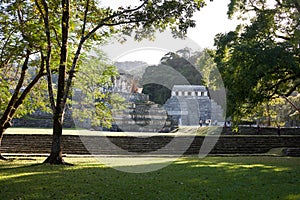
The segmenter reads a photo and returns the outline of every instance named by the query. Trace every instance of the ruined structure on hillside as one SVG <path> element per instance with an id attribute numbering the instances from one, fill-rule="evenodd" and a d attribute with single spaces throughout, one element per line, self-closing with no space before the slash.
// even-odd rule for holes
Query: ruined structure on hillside
<path id="1" fill-rule="evenodd" d="M 112 111 L 114 119 L 112 131 L 152 132 L 167 132 L 179 125 L 199 125 L 200 120 L 204 125 L 222 125 L 224 122 L 223 117 L 223 109 L 211 98 L 208 89 L 201 85 L 174 85 L 172 92 L 171 98 L 162 106 L 149 101 L 149 96 L 142 93 L 142 87 L 138 84 L 138 79 L 133 76 L 122 71 L 119 71 L 120 76 L 114 80 L 114 87 L 110 89 L 110 91 L 118 94 L 124 98 L 126 108 L 118 110 L 113 108 Z M 51 127 L 52 123 L 51 114 L 47 114 L 37 110 L 35 113 L 29 116 L 26 116 L 21 119 L 14 119 L 14 126 L 40 127 Z M 70 127 L 79 126 L 83 128 L 92 128 L 91 121 L 88 119 L 81 123 L 72 118 L 72 113 L 67 113 L 64 126 Z M 80 96 L 80 91 L 75 90 L 74 93 L 73 100 Z M 98 129 L 102 129 L 103 127 L 92 127 Z"/>
<path id="2" fill-rule="evenodd" d="M 120 110 L 113 109 L 113 116 L 115 121 L 114 124 L 116 128 L 120 131 L 143 132 L 159 132 L 164 131 L 165 127 L 168 126 L 167 116 L 167 112 L 160 106 L 150 101 L 149 100 L 149 96 L 142 93 L 142 88 L 139 84 L 137 79 L 131 75 L 125 73 L 121 71 L 119 76 L 114 82 L 115 88 L 114 86 L 113 92 L 120 94 L 126 101 L 127 107 L 126 109 Z"/>
<path id="3" fill-rule="evenodd" d="M 114 112 L 114 117 L 117 125 L 120 129 L 124 129 L 126 131 L 148 131 L 153 132 L 171 130 L 170 126 L 185 125 L 189 126 L 202 124 L 205 125 L 221 125 L 225 122 L 223 118 L 224 114 L 223 109 L 211 98 L 209 92 L 205 86 L 201 85 L 174 85 L 171 97 L 162 107 L 149 101 L 148 95 L 143 94 L 141 86 L 138 85 L 138 81 L 129 75 L 123 74 L 116 81 L 115 88 L 114 90 L 124 97 L 129 104 L 126 110 Z"/>

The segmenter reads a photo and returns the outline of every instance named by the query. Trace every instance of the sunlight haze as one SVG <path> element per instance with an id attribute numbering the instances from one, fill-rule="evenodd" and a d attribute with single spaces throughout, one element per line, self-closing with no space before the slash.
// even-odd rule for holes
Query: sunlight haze
<path id="1" fill-rule="evenodd" d="M 238 24 L 238 20 L 229 20 L 227 16 L 228 5 L 231 0 L 214 0 L 213 2 L 207 1 L 207 5 L 194 15 L 194 19 L 196 20 L 196 27 L 188 29 L 187 38 L 191 40 L 199 46 L 200 48 L 195 49 L 187 44 L 188 47 L 194 50 L 200 50 L 204 48 L 214 48 L 214 38 L 216 34 L 228 32 L 235 29 Z M 132 49 L 123 52 L 119 55 L 111 56 L 109 51 L 121 48 L 120 44 L 108 44 L 111 46 L 108 48 L 103 48 L 112 60 L 121 62 L 126 61 L 143 61 L 149 64 L 157 64 L 160 62 L 160 58 L 167 52 L 169 52 L 169 49 L 161 47 L 157 48 L 150 45 L 142 43 L 134 42 L 138 44 L 132 45 L 134 43 L 131 41 Z M 133 0 L 118 0 L 112 1 L 108 0 L 104 0 L 100 2 L 106 6 L 116 9 L 120 6 L 133 5 L 139 5 L 140 1 L 136 0 L 132 1 Z M 170 48 L 173 50 L 175 48 Z M 176 51 L 180 49 L 176 49 Z"/>

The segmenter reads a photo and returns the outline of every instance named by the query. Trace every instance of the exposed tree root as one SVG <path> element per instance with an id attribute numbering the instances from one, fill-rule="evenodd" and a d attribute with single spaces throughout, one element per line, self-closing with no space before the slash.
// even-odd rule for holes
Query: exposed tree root
<path id="1" fill-rule="evenodd" d="M 49 155 L 51 156 L 46 157 L 48 158 L 42 163 L 47 164 L 60 165 L 64 165 L 73 166 L 73 164 L 63 161 L 65 160 L 60 156 L 57 157 L 53 156 Z"/>

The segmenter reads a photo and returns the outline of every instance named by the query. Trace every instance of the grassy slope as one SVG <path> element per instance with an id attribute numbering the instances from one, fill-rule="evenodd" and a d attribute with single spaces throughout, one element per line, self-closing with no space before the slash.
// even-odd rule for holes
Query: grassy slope
<path id="1" fill-rule="evenodd" d="M 180 159 L 167 167 L 160 170 L 148 173 L 136 174 L 127 173 L 118 171 L 100 164 L 96 160 L 89 158 L 66 158 L 66 161 L 74 163 L 76 166 L 61 166 L 39 165 L 44 158 L 38 158 L 22 160 L 18 159 L 12 162 L 8 162 L 0 161 L 0 199 L 112 199 L 114 200 L 119 199 L 170 199 L 174 200 L 179 199 L 242 199 L 300 199 L 300 158 L 272 157 L 208 157 L 204 159 L 200 159 L 196 157 L 186 157 Z M 126 163 L 130 163 L 130 157 Z"/>

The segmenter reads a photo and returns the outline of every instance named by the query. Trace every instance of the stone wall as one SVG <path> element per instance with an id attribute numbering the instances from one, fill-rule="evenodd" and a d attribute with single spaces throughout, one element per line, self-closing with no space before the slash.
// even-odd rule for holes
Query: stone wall
<path id="1" fill-rule="evenodd" d="M 117 149 L 113 149 L 105 148 L 105 145 L 92 145 L 96 140 L 102 141 L 107 138 L 118 147 L 130 152 L 142 153 L 152 152 L 164 147 L 172 141 L 173 143 L 174 137 L 170 136 L 158 136 L 146 138 L 140 138 L 125 136 L 111 136 L 107 137 L 99 136 L 90 136 L 64 135 L 62 136 L 63 152 L 65 154 L 90 154 L 90 153 L 83 144 L 82 141 L 90 147 L 94 154 L 109 155 L 119 155 L 125 153 Z M 300 142 L 300 135 L 288 136 L 246 136 L 224 136 L 219 137 L 217 143 L 209 154 L 259 154 L 268 152 L 271 148 L 287 148 L 286 153 L 291 152 L 299 152 Z M 32 135 L 28 134 L 24 135 L 5 134 L 0 149 L 2 153 L 50 153 L 52 136 L 50 135 Z M 198 155 L 204 139 L 209 142 L 215 140 L 214 136 L 206 137 L 198 136 L 193 139 L 188 136 L 184 136 L 180 137 L 176 137 L 176 145 L 170 148 L 163 148 L 165 149 L 158 154 L 174 155 L 179 153 L 183 150 L 185 150 L 185 142 L 192 139 L 192 142 L 189 148 L 184 152 L 189 155 Z M 300 154 L 294 154 L 294 156 L 300 156 Z M 290 151 L 295 149 L 298 151 Z"/>
<path id="2" fill-rule="evenodd" d="M 27 127 L 46 128 L 50 128 L 53 126 L 52 119 L 52 114 L 40 111 L 37 111 L 30 115 L 27 115 L 21 118 L 17 118 L 13 119 L 13 127 Z M 69 112 L 66 112 L 64 122 L 64 127 L 67 128 L 71 128 L 75 127 L 74 122 Z"/>

